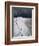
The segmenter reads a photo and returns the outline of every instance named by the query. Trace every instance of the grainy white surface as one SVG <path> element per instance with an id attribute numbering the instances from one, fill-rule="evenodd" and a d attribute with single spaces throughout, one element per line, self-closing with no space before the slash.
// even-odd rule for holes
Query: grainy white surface
<path id="1" fill-rule="evenodd" d="M 22 36 L 20 37 L 25 36 L 25 37 L 28 36 L 32 36 L 32 24 L 31 26 L 32 22 L 32 19 L 31 18 L 27 18 L 17 17 L 18 18 L 14 18 L 14 37 L 18 37 Z"/>

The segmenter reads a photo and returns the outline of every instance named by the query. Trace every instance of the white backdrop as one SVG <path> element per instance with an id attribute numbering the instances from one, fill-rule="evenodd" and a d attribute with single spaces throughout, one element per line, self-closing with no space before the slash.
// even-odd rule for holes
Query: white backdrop
<path id="1" fill-rule="evenodd" d="M 4 35 L 5 31 L 5 1 L 8 1 L 6 0 L 0 0 L 0 46 L 6 46 L 4 45 L 5 39 L 5 33 Z M 20 44 L 16 45 L 18 44 L 15 45 L 11 45 L 14 46 L 39 46 L 39 43 L 32 43 L 30 44 Z M 30 2 L 33 3 L 31 2 L 35 3 L 39 3 L 39 0 L 12 0 L 10 1 L 14 1 L 25 2 Z M 11 0 L 7 0 L 9 1 Z M 10 44 L 9 46 L 11 46 Z M 38 17 L 39 17 L 39 16 L 38 15 Z"/>

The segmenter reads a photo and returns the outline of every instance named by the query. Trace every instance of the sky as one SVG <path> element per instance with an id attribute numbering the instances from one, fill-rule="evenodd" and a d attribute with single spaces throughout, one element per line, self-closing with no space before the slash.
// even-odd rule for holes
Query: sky
<path id="1" fill-rule="evenodd" d="M 32 18 L 32 8 L 24 8 L 16 7 L 12 7 L 12 15 L 15 17 L 23 17 L 28 18 Z"/>

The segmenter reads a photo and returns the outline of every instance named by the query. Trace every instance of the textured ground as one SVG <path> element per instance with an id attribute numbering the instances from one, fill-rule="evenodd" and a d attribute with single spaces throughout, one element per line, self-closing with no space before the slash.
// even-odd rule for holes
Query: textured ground
<path id="1" fill-rule="evenodd" d="M 31 36 L 32 34 L 32 20 L 33 19 L 29 18 L 17 17 L 18 18 L 14 18 L 14 37 L 25 36 Z"/>

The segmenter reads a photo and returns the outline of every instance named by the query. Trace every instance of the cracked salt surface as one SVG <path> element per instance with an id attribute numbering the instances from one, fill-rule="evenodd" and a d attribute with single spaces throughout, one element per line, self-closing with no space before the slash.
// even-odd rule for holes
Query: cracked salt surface
<path id="1" fill-rule="evenodd" d="M 27 36 L 31 36 L 32 34 L 32 19 L 31 18 L 27 18 L 19 17 L 15 17 L 14 20 L 14 36 L 12 37 L 18 37 L 22 36 L 20 37 Z"/>

